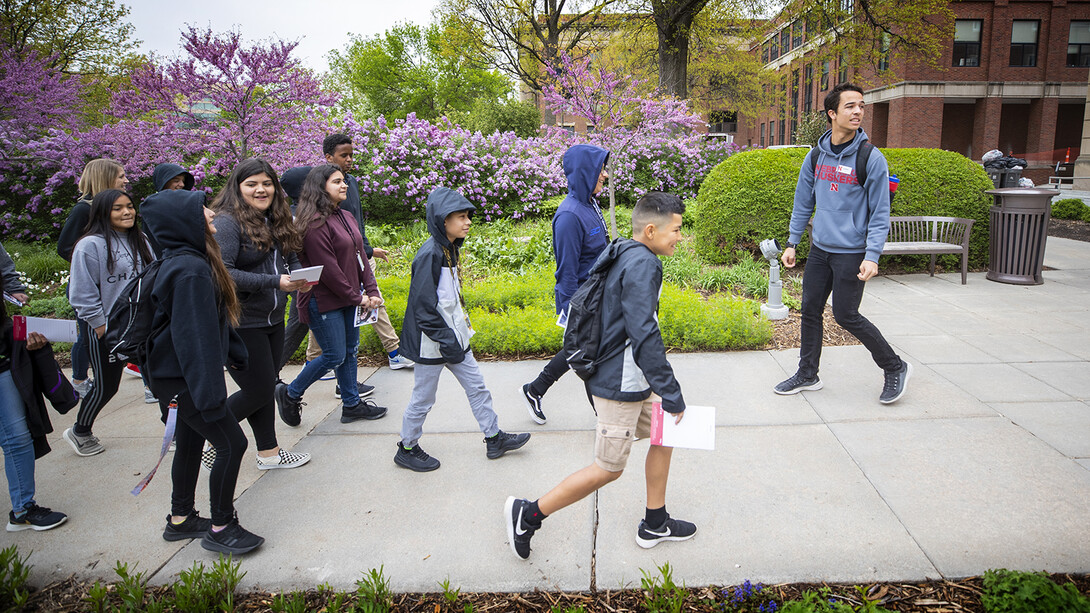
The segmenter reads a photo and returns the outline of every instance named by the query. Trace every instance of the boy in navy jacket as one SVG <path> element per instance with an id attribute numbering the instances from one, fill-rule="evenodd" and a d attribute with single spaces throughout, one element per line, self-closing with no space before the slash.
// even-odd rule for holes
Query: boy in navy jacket
<path id="1" fill-rule="evenodd" d="M 587 384 L 597 415 L 594 463 L 572 474 L 535 502 L 508 497 L 505 507 L 505 524 L 510 547 L 521 559 L 529 558 L 531 537 L 549 515 L 580 500 L 620 477 L 625 467 L 634 438 L 649 439 L 652 405 L 661 401 L 662 408 L 680 422 L 686 409 L 681 390 L 666 356 L 657 316 L 659 296 L 662 284 L 662 265 L 658 257 L 672 255 L 680 238 L 684 204 L 678 196 L 653 191 L 639 200 L 632 215 L 633 239 L 617 241 L 608 248 L 616 251 L 614 264 L 608 272 L 601 311 L 602 327 L 599 347 L 626 345 L 624 351 L 603 362 Z M 672 451 L 671 447 L 649 446 L 646 459 L 647 494 L 645 516 L 637 528 L 636 542 L 645 549 L 664 541 L 683 541 L 694 536 L 696 525 L 669 517 L 664 503 Z"/>
<path id="2" fill-rule="evenodd" d="M 413 260 L 411 281 L 402 331 L 401 352 L 416 364 L 413 392 L 404 414 L 401 437 L 394 460 L 397 465 L 419 472 L 439 469 L 440 462 L 423 451 L 419 444 L 423 424 L 434 403 L 439 377 L 445 368 L 451 371 L 465 390 L 474 415 L 485 438 L 486 456 L 494 460 L 508 451 L 522 447 L 530 438 L 529 434 L 510 434 L 499 429 L 491 395 L 485 384 L 470 346 L 470 339 L 474 333 L 462 298 L 459 251 L 471 226 L 471 215 L 476 207 L 455 190 L 440 186 L 429 195 L 426 207 L 426 222 L 430 237 L 417 252 Z"/>

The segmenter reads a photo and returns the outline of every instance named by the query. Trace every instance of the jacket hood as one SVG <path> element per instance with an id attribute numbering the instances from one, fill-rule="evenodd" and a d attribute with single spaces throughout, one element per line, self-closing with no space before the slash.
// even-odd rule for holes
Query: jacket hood
<path id="1" fill-rule="evenodd" d="M 568 184 L 569 194 L 581 203 L 589 204 L 601 170 L 606 163 L 610 154 L 608 150 L 593 145 L 579 144 L 569 148 L 563 155 L 563 168 Z"/>
<path id="2" fill-rule="evenodd" d="M 283 189 L 291 200 L 293 205 L 297 204 L 300 196 L 302 187 L 306 177 L 312 169 L 312 166 L 301 166 L 299 167 L 294 167 L 284 172 L 280 180 Z"/>
<path id="3" fill-rule="evenodd" d="M 202 191 L 169 190 L 156 193 L 144 200 L 140 208 L 140 213 L 147 231 L 161 247 L 164 254 L 173 251 L 185 250 L 194 251 L 202 256 L 206 256 L 205 245 L 206 222 L 203 211 L 207 195 Z"/>
<path id="4" fill-rule="evenodd" d="M 469 211 L 471 215 L 477 208 L 460 193 L 450 188 L 440 187 L 431 192 L 428 197 L 426 208 L 426 222 L 429 233 L 441 246 L 448 246 L 453 245 L 446 235 L 445 220 L 450 214 L 461 211 Z M 454 241 L 453 246 L 457 251 L 465 240 L 459 238 Z"/>
<path id="5" fill-rule="evenodd" d="M 156 192 L 162 191 L 167 183 L 172 179 L 180 175 L 184 175 L 184 190 L 191 190 L 195 183 L 194 176 L 179 165 L 170 163 L 164 163 L 156 166 L 153 172 L 153 182 Z"/>

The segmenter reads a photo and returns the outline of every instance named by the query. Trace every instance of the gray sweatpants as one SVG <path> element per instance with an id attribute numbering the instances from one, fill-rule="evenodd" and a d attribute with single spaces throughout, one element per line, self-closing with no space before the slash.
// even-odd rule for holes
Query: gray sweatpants
<path id="1" fill-rule="evenodd" d="M 465 356 L 463 362 L 456 364 L 447 363 L 434 365 L 417 363 L 414 369 L 414 386 L 410 401 L 404 413 L 401 435 L 402 444 L 407 447 L 414 447 L 421 436 L 424 422 L 435 402 L 440 375 L 445 368 L 452 372 L 465 391 L 474 416 L 477 420 L 482 433 L 487 437 L 495 435 L 499 430 L 497 416 L 493 408 L 492 396 L 485 384 L 477 363 L 471 350 Z"/>

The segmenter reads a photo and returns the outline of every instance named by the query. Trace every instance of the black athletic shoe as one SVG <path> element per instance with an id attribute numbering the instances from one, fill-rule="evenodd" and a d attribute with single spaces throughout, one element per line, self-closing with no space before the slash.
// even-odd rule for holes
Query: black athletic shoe
<path id="1" fill-rule="evenodd" d="M 384 417 L 387 413 L 387 408 L 379 406 L 370 399 L 365 401 L 360 401 L 355 407 L 346 407 L 342 405 L 342 414 L 340 419 L 341 423 L 349 423 L 358 420 L 376 420 Z"/>
<path id="2" fill-rule="evenodd" d="M 245 554 L 257 548 L 264 543 L 265 539 L 252 533 L 240 526 L 237 515 L 219 532 L 213 531 L 210 526 L 201 541 L 201 546 L 207 550 L 227 554 Z"/>
<path id="3" fill-rule="evenodd" d="M 179 524 L 172 523 L 170 514 L 166 518 L 166 526 L 163 533 L 164 540 L 169 541 L 176 541 L 197 538 L 201 538 L 211 529 L 212 523 L 210 519 L 200 517 L 194 509 L 189 515 L 186 520 Z"/>
<path id="4" fill-rule="evenodd" d="M 31 507 L 20 517 L 16 517 L 14 511 L 9 511 L 9 520 L 6 528 L 7 532 L 15 532 L 29 529 L 37 531 L 49 530 L 65 523 L 67 517 L 64 513 L 53 511 L 49 508 L 41 507 L 35 504 Z"/>
<path id="5" fill-rule="evenodd" d="M 907 384 L 912 372 L 912 368 L 911 364 L 902 360 L 902 367 L 898 371 L 885 373 L 883 390 L 880 396 L 880 402 L 884 404 L 889 404 L 895 402 L 901 398 L 905 392 Z"/>
<path id="6" fill-rule="evenodd" d="M 397 449 L 394 460 L 395 464 L 417 472 L 427 472 L 435 470 L 440 467 L 440 463 L 438 459 L 432 457 L 428 454 L 420 447 L 419 443 L 410 449 L 406 449 L 401 442 L 398 442 Z"/>
<path id="7" fill-rule="evenodd" d="M 809 379 L 804 379 L 797 372 L 786 380 L 782 381 L 774 387 L 775 393 L 782 395 L 791 395 L 796 394 L 802 391 L 814 391 L 822 389 L 823 385 L 819 378 L 815 376 Z"/>
<path id="8" fill-rule="evenodd" d="M 695 524 L 686 521 L 667 518 L 665 524 L 657 529 L 653 530 L 649 528 L 646 522 L 642 520 L 639 525 L 636 537 L 637 544 L 642 548 L 650 548 L 664 541 L 683 541 L 692 538 L 697 530 Z"/>
<path id="9" fill-rule="evenodd" d="M 367 385 L 361 382 L 357 382 L 358 390 L 358 396 L 362 399 L 371 396 L 375 390 L 375 386 Z M 340 388 L 338 384 L 335 388 L 335 398 L 340 399 L 341 397 Z"/>
<path id="10" fill-rule="evenodd" d="M 300 425 L 301 421 L 301 414 L 302 406 L 305 406 L 301 399 L 295 399 L 290 396 L 287 384 L 279 383 L 275 389 L 275 397 L 281 419 L 289 426 L 296 427 Z"/>
<path id="11" fill-rule="evenodd" d="M 486 437 L 484 441 L 486 445 L 486 454 L 489 459 L 496 459 L 502 456 L 508 451 L 519 449 L 527 443 L 531 436 L 529 433 L 515 434 L 507 433 L 501 430 L 492 437 Z"/>
<path id="12" fill-rule="evenodd" d="M 529 526 L 523 518 L 530 501 L 509 496 L 505 502 L 504 517 L 508 539 L 512 551 L 522 559 L 527 559 L 531 552 L 530 541 L 537 528 Z"/>
<path id="13" fill-rule="evenodd" d="M 546 424 L 546 417 L 543 412 L 541 404 L 542 397 L 533 393 L 529 384 L 522 385 L 522 393 L 532 419 L 538 424 Z"/>

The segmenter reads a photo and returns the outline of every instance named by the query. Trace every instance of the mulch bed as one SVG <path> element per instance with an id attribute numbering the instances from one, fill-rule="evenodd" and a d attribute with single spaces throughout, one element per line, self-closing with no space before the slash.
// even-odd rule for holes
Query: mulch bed
<path id="1" fill-rule="evenodd" d="M 462 593 L 452 605 L 441 593 L 417 593 L 395 594 L 392 611 L 410 613 L 439 613 L 470 610 L 477 612 L 543 612 L 581 606 L 588 612 L 619 613 L 647 611 L 647 594 L 640 589 L 586 592 Z M 868 599 L 891 611 L 904 612 L 937 613 L 984 612 L 981 602 L 983 586 L 980 576 L 957 580 L 940 580 L 921 583 L 881 583 L 865 585 Z M 33 594 L 26 610 L 59 612 L 87 610 L 86 596 L 90 584 L 70 578 L 49 585 Z M 829 588 L 831 597 L 854 606 L 862 605 L 859 591 L 852 585 L 800 583 L 765 586 L 779 602 L 799 598 L 804 591 Z M 733 610 L 723 606 L 729 598 L 719 586 L 691 589 L 683 611 L 717 613 Z M 255 592 L 237 596 L 235 610 L 241 612 L 268 612 L 277 593 Z M 1052 579 L 1060 584 L 1073 583 L 1082 594 L 1090 596 L 1090 575 L 1054 574 Z M 306 593 L 307 610 L 320 611 L 326 604 L 326 595 L 316 591 Z M 153 588 L 157 596 L 164 594 L 167 588 Z"/>
<path id="2" fill-rule="evenodd" d="M 1090 242 L 1090 222 L 1051 218 L 1050 221 L 1048 235 L 1063 238 L 1077 240 L 1085 242 Z"/>

